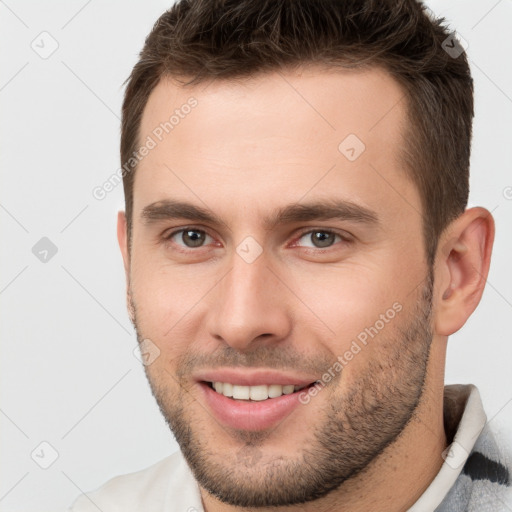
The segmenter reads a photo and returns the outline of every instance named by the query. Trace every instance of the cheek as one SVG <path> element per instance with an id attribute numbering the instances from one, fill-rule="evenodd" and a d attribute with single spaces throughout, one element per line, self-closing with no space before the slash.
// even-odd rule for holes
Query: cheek
<path id="1" fill-rule="evenodd" d="M 343 357 L 345 367 L 345 379 L 352 381 L 364 370 L 370 360 L 385 354 L 390 344 L 395 342 L 411 301 L 416 296 L 415 289 L 422 277 L 420 266 L 402 265 L 393 258 L 377 256 L 374 262 L 319 269 L 313 273 L 302 272 L 288 278 L 297 281 L 301 299 L 310 307 L 314 314 L 323 323 L 317 324 L 325 333 L 323 340 L 330 353 Z M 312 318 L 310 314 L 306 318 L 297 320 L 310 324 Z M 304 325 L 306 331 L 312 327 Z"/>
<path id="2" fill-rule="evenodd" d="M 372 324 L 398 300 L 403 296 L 403 292 L 388 277 L 388 272 L 382 270 L 381 266 L 374 268 L 370 265 L 351 265 L 343 267 L 326 269 L 318 269 L 314 272 L 303 273 L 290 277 L 296 283 L 300 298 L 309 306 L 313 313 L 335 333 L 337 339 L 342 340 L 357 333 Z"/>
<path id="3" fill-rule="evenodd" d="M 165 269 L 156 265 L 150 261 L 136 262 L 132 265 L 131 284 L 132 293 L 136 308 L 137 320 L 139 326 L 147 336 L 150 332 L 154 336 L 160 337 L 176 323 L 181 309 L 180 304 L 184 304 L 183 295 L 185 291 L 180 283 L 175 281 Z"/>
<path id="4" fill-rule="evenodd" d="M 209 291 L 218 279 L 218 273 L 203 269 L 193 265 L 179 268 L 171 264 L 146 258 L 138 262 L 134 260 L 132 267 L 131 283 L 133 298 L 136 309 L 136 319 L 140 335 L 153 341 L 159 348 L 170 364 L 179 356 L 190 349 L 196 339 L 200 338 L 198 331 L 202 326 L 202 322 L 198 321 L 198 315 L 203 309 L 201 305 Z"/>

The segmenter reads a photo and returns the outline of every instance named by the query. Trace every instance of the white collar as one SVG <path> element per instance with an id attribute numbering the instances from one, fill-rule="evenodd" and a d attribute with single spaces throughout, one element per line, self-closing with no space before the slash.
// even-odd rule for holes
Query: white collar
<path id="1" fill-rule="evenodd" d="M 451 385 L 445 386 L 444 408 L 445 425 L 456 431 L 453 441 L 443 453 L 444 462 L 439 472 L 429 486 L 415 503 L 407 512 L 432 512 L 440 505 L 459 476 L 466 461 L 485 425 L 487 419 L 478 389 L 472 384 L 466 385 Z M 454 405 L 464 409 L 458 425 L 454 424 L 458 419 L 451 409 Z"/>

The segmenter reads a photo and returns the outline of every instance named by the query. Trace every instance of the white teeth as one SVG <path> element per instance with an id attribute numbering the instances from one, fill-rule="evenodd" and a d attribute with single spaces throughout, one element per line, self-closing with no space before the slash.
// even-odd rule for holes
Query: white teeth
<path id="1" fill-rule="evenodd" d="M 250 387 L 248 386 L 233 385 L 233 398 L 236 399 L 243 399 L 248 400 L 250 397 Z"/>
<path id="2" fill-rule="evenodd" d="M 294 391 L 295 386 L 293 385 L 285 385 L 287 386 L 283 386 L 283 394 L 289 395 L 287 394 L 292 394 Z"/>
<path id="3" fill-rule="evenodd" d="M 227 397 L 233 397 L 233 385 L 229 383 L 223 383 L 222 395 L 223 394 Z"/>
<path id="4" fill-rule="evenodd" d="M 276 398 L 281 396 L 290 394 L 301 389 L 306 386 L 290 385 L 283 386 L 274 384 L 270 385 L 264 385 L 248 386 L 236 385 L 229 383 L 213 382 L 212 385 L 216 392 L 230 398 L 241 400 L 263 401 L 269 398 Z"/>
<path id="5" fill-rule="evenodd" d="M 283 393 L 283 387 L 280 385 L 271 385 L 269 386 L 268 387 L 268 397 L 271 398 L 275 398 L 281 396 Z"/>
<path id="6" fill-rule="evenodd" d="M 250 399 L 253 400 L 257 401 L 266 400 L 268 397 L 268 386 L 266 385 L 259 385 L 257 386 L 251 386 L 249 387 L 250 391 Z"/>

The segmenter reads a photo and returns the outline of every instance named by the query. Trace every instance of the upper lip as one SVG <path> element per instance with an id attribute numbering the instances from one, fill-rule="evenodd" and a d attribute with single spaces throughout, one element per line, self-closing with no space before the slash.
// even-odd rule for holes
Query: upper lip
<path id="1" fill-rule="evenodd" d="M 316 377 L 300 376 L 291 372 L 279 372 L 274 370 L 239 368 L 224 368 L 226 369 L 205 370 L 197 373 L 194 377 L 196 381 L 230 383 L 236 385 L 248 386 L 267 385 L 291 385 L 306 386 L 316 381 Z"/>

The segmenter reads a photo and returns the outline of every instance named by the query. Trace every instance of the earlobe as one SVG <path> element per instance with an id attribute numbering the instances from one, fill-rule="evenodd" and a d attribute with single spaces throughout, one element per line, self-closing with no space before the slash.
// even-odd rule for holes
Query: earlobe
<path id="1" fill-rule="evenodd" d="M 484 289 L 489 269 L 494 233 L 494 221 L 490 212 L 483 208 L 472 208 L 467 210 L 448 227 L 441 240 L 436 260 L 436 284 L 437 304 L 435 318 L 435 329 L 437 334 L 449 336 L 461 328 L 478 305 Z"/>

